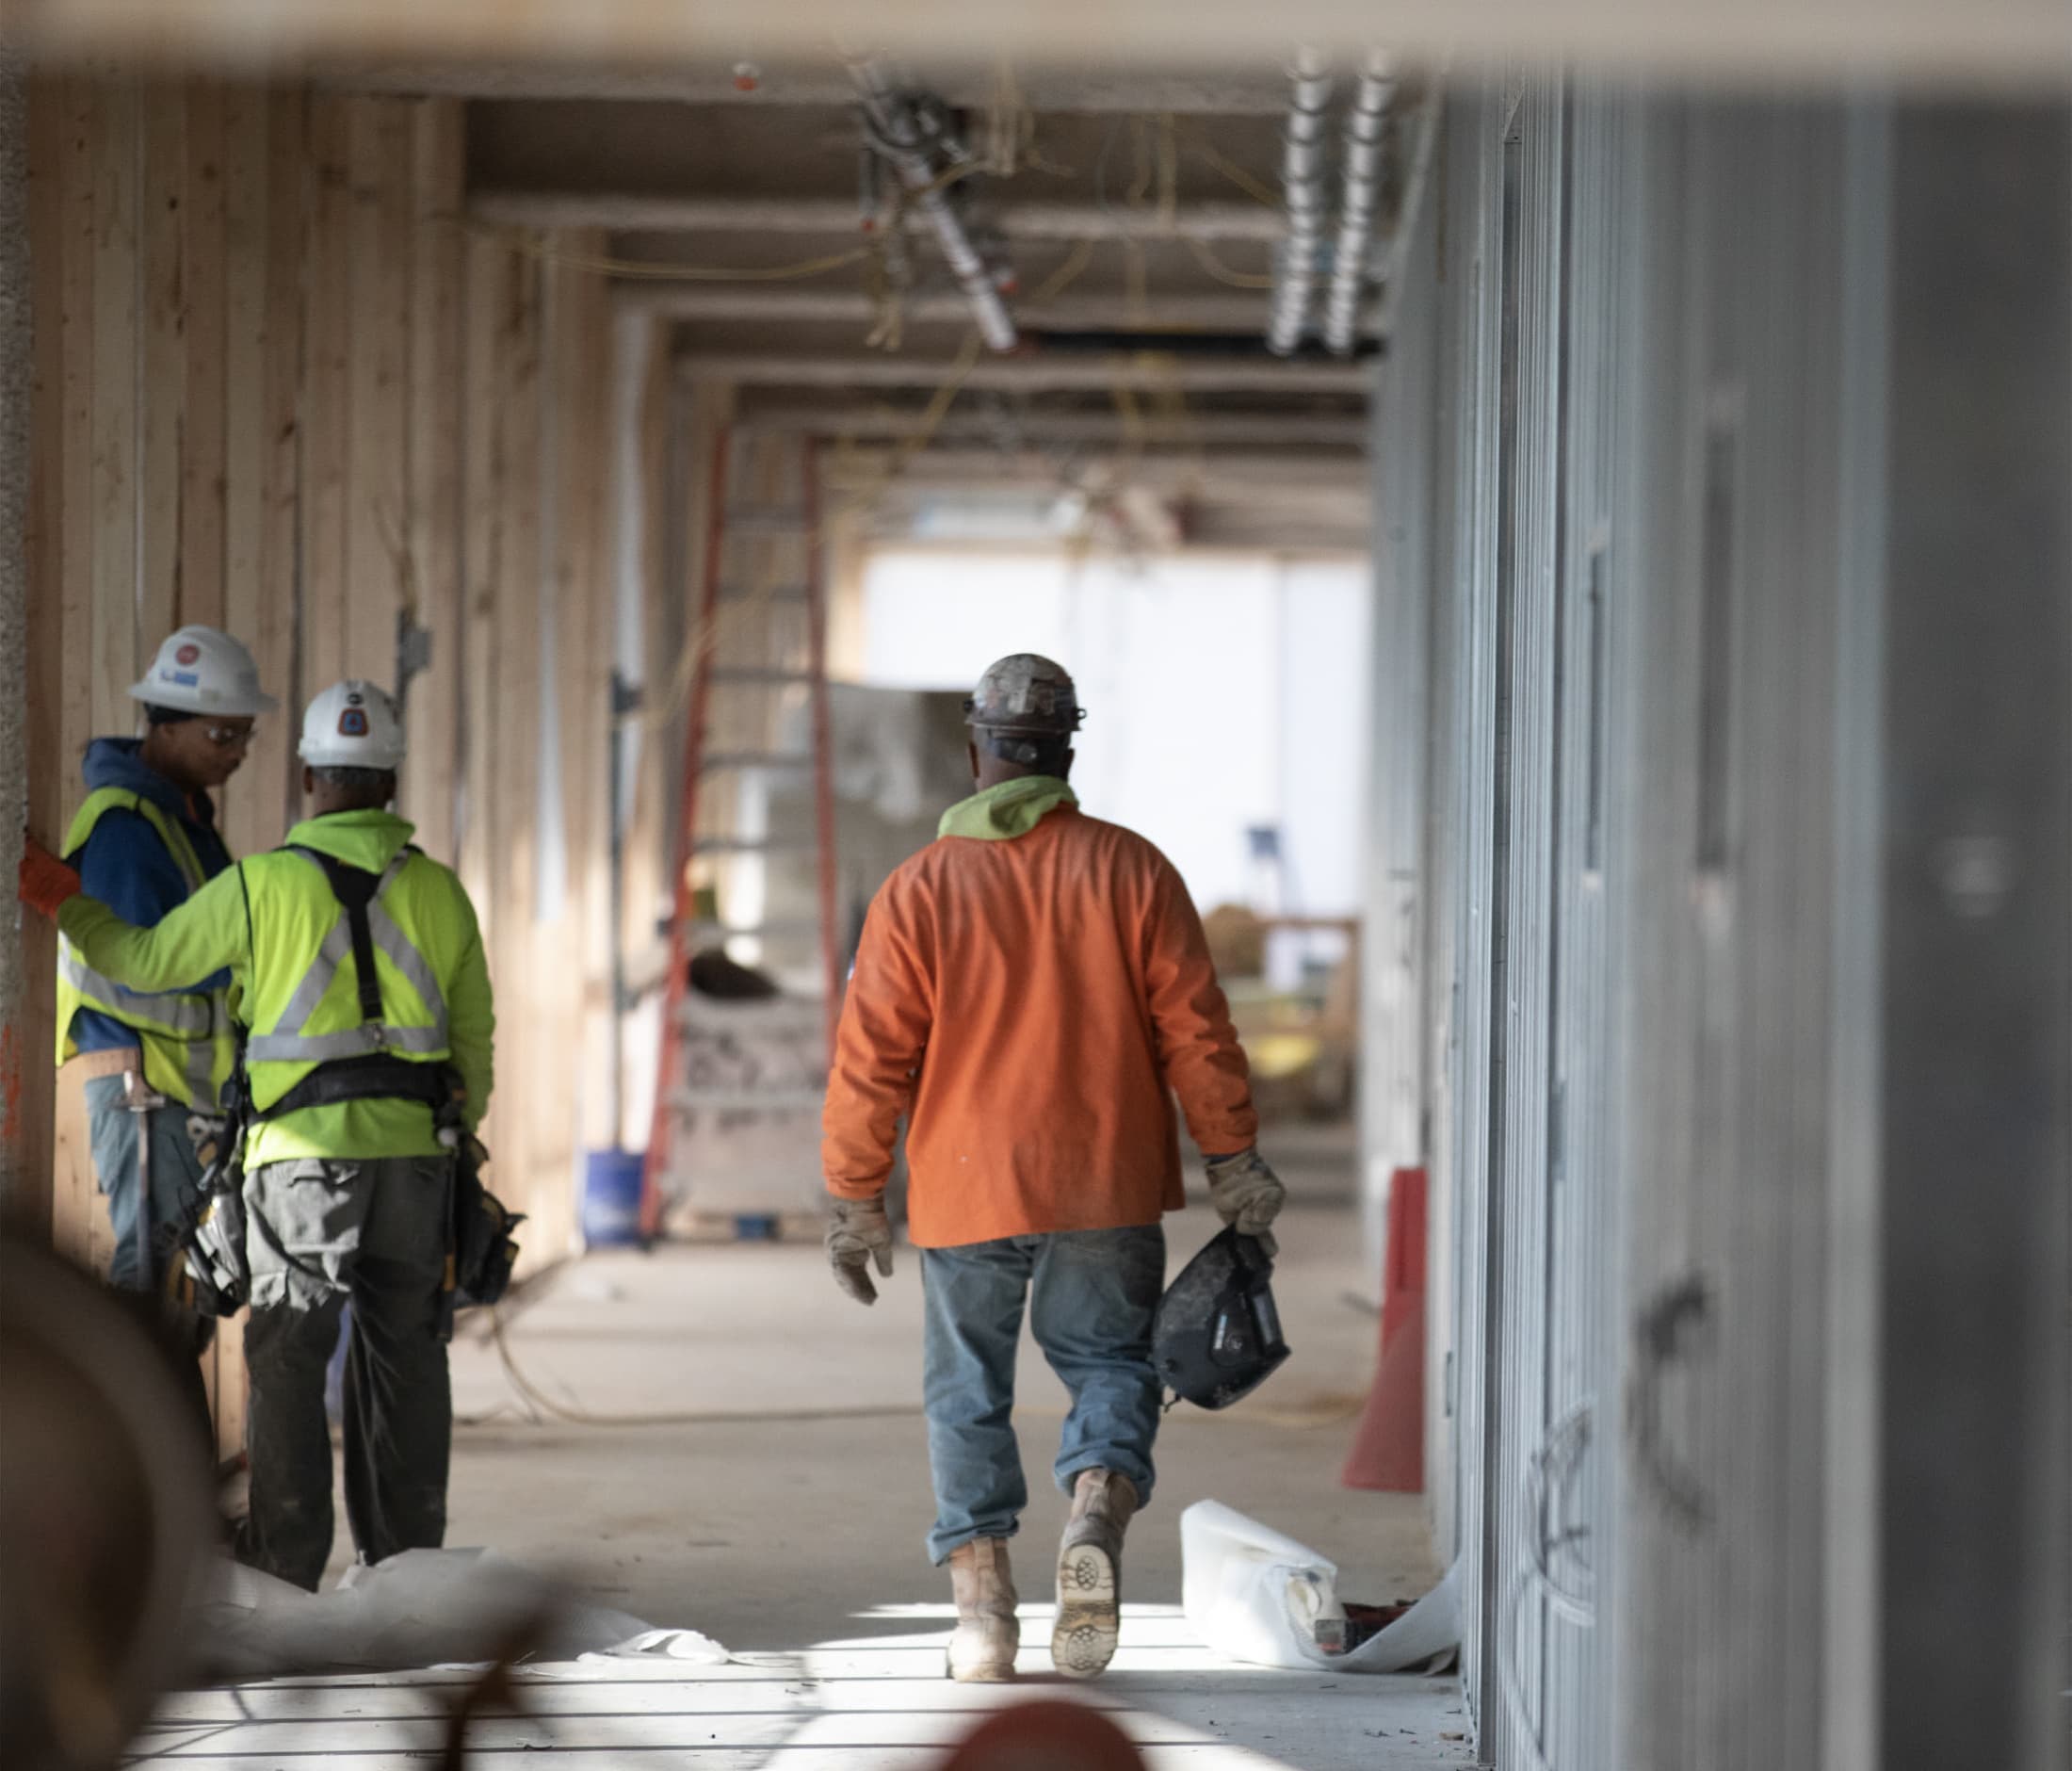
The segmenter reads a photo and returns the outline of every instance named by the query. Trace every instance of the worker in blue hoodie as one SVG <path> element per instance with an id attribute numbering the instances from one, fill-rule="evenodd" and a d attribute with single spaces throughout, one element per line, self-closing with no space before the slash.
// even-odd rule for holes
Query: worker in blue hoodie
<path id="1" fill-rule="evenodd" d="M 115 1244 L 109 1277 L 121 1289 L 149 1292 L 162 1286 L 173 1237 L 198 1190 L 201 1165 L 188 1120 L 214 1114 L 235 1054 L 228 971 L 155 992 L 131 992 L 93 970 L 69 940 L 59 940 L 57 1057 L 62 1077 L 83 1084 L 93 1168 L 109 1206 Z M 166 639 L 144 679 L 129 691 L 144 710 L 143 737 L 95 739 L 84 758 L 87 797 L 70 828 L 62 851 L 89 893 L 134 925 L 152 927 L 230 865 L 211 797 L 242 765 L 257 716 L 278 706 L 260 690 L 256 666 L 245 645 L 214 628 L 189 625 Z"/>

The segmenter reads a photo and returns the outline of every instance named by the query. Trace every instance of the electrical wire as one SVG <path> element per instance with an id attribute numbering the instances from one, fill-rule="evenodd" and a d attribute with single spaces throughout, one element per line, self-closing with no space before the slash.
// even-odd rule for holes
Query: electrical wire
<path id="1" fill-rule="evenodd" d="M 1222 153 L 1206 136 L 1191 124 L 1187 131 L 1190 144 L 1203 160 L 1241 190 L 1268 208 L 1279 208 L 1283 201 L 1282 194 Z"/>
<path id="2" fill-rule="evenodd" d="M 1191 236 L 1183 236 L 1183 240 L 1203 269 L 1216 280 L 1233 287 L 1250 290 L 1271 290 L 1275 285 L 1275 279 L 1270 275 L 1239 271 L 1223 263 L 1206 242 Z"/>
<path id="3" fill-rule="evenodd" d="M 869 250 L 866 245 L 790 264 L 765 268 L 725 268 L 631 259 L 575 251 L 556 245 L 530 230 L 462 217 L 457 218 L 464 228 L 500 242 L 520 254 L 540 262 L 622 279 L 640 280 L 753 284 L 803 280 L 863 262 Z"/>
<path id="4" fill-rule="evenodd" d="M 801 1422 L 921 1418 L 926 1412 L 920 1405 L 896 1404 L 776 1410 L 755 1409 L 717 1409 L 617 1413 L 601 1413 L 552 1396 L 525 1370 L 512 1347 L 499 1310 L 492 1308 L 490 1339 L 513 1390 L 533 1413 L 533 1425 L 552 1421 L 596 1429 L 647 1429 L 710 1424 Z M 1305 1408 L 1268 1409 L 1248 1405 L 1240 1418 L 1261 1426 L 1298 1431 L 1317 1430 L 1340 1424 L 1360 1413 L 1365 1399 L 1327 1397 Z M 1058 1407 L 1015 1408 L 1015 1414 L 1033 1419 L 1061 1419 L 1067 1411 Z M 464 1425 L 493 1424 L 497 1411 L 465 1418 Z"/>
<path id="5" fill-rule="evenodd" d="M 924 1412 L 918 1405 L 891 1405 L 774 1411 L 754 1409 L 674 1411 L 617 1414 L 603 1414 L 558 1400 L 542 1389 L 524 1370 L 512 1350 L 499 1314 L 493 1309 L 492 1340 L 499 1355 L 503 1371 L 519 1396 L 540 1414 L 567 1423 L 596 1428 L 654 1428 L 710 1424 L 917 1418 Z"/>

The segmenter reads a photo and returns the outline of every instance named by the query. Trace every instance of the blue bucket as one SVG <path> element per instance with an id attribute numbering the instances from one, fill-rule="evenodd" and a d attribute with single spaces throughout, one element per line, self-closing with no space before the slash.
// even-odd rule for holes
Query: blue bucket
<path id="1" fill-rule="evenodd" d="M 591 1247 L 637 1245 L 642 1243 L 641 1211 L 643 1153 L 611 1149 L 588 1151 L 580 1224 L 586 1243 Z"/>

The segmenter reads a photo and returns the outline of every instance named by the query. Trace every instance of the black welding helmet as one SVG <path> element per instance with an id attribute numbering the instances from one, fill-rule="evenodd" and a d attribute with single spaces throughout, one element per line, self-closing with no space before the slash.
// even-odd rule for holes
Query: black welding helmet
<path id="1" fill-rule="evenodd" d="M 1160 1299 L 1154 1324 L 1154 1364 L 1163 1383 L 1180 1398 L 1209 1409 L 1224 1408 L 1251 1392 L 1288 1357 L 1271 1290 L 1272 1261 L 1260 1243 L 1229 1227 L 1207 1243 L 1184 1269 Z"/>

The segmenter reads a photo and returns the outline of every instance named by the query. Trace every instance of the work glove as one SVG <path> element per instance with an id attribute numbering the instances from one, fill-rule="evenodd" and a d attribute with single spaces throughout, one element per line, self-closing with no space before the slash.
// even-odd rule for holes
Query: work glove
<path id="1" fill-rule="evenodd" d="M 832 1211 L 824 1242 L 836 1282 L 846 1293 L 866 1306 L 876 1303 L 878 1292 L 867 1270 L 874 1259 L 880 1276 L 889 1276 L 893 1270 L 893 1232 L 881 1197 L 852 1199 L 836 1196 L 832 1202 Z"/>
<path id="2" fill-rule="evenodd" d="M 1207 1159 L 1206 1166 L 1212 1203 L 1225 1224 L 1259 1242 L 1270 1259 L 1277 1254 L 1277 1244 L 1269 1227 L 1286 1202 L 1286 1188 L 1254 1148 L 1233 1156 Z"/>
<path id="3" fill-rule="evenodd" d="M 55 918 L 64 902 L 83 890 L 79 873 L 32 838 L 24 835 L 24 851 L 18 872 L 18 894 L 21 902 L 48 918 Z"/>

